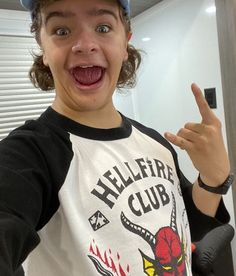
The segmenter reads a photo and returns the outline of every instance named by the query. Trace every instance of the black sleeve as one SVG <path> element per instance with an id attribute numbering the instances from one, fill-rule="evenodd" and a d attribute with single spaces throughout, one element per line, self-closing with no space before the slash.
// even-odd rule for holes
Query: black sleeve
<path id="1" fill-rule="evenodd" d="M 65 151 L 65 144 L 63 139 L 58 139 L 57 135 L 52 136 L 49 130 L 39 127 L 32 122 L 22 128 L 15 131 L 7 138 L 0 142 L 0 275 L 9 276 L 22 275 L 21 265 L 32 250 L 37 246 L 40 241 L 37 231 L 41 229 L 49 220 L 58 208 L 59 204 L 57 195 L 63 178 L 71 157 L 70 154 L 65 155 L 61 159 L 59 153 Z"/>
<path id="2" fill-rule="evenodd" d="M 19 265 L 23 262 L 29 253 L 39 242 L 39 238 L 36 233 L 35 228 L 39 219 L 42 207 L 42 192 L 40 188 L 37 188 L 37 185 L 33 186 L 33 184 L 16 172 L 6 167 L 1 164 L 0 169 L 0 274 L 8 276 L 13 275 L 14 271 L 18 269 Z M 3 160 L 3 154 L 0 150 L 1 155 L 0 159 Z M 15 162 L 17 158 L 14 156 Z"/>
<path id="3" fill-rule="evenodd" d="M 196 206 L 194 202 L 193 201 L 192 194 L 192 190 L 193 184 L 189 182 L 183 174 L 184 173 L 180 172 L 180 182 L 184 200 L 188 217 L 192 239 L 192 241 L 198 241 L 203 238 L 203 236 L 211 230 L 223 224 L 225 224 L 229 222 L 230 218 L 229 214 L 226 209 L 222 198 L 219 206 L 215 217 L 211 217 L 202 213 Z"/>

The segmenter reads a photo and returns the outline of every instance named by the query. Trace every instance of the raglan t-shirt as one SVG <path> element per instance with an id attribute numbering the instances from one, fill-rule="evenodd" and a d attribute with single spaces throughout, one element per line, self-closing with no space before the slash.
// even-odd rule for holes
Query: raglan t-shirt
<path id="1" fill-rule="evenodd" d="M 196 208 L 191 198 L 191 186 L 183 176 L 179 168 L 176 153 L 168 142 L 157 132 L 123 116 L 122 127 L 111 129 L 98 129 L 85 126 L 71 120 L 48 108 L 38 120 L 28 122 L 23 126 L 13 132 L 0 145 L 0 215 L 0 229 L 7 229 L 7 239 L 0 234 L 0 243 L 4 248 L 1 253 L 4 257 L 0 264 L 0 275 L 13 275 L 10 270 L 16 270 L 28 255 L 25 275 L 32 276 L 74 276 L 105 275 L 111 276 L 172 275 L 191 275 L 191 241 L 190 228 L 196 219 L 201 219 L 207 230 L 218 224 L 217 220 L 203 215 Z M 222 206 L 221 218 L 225 210 Z"/>

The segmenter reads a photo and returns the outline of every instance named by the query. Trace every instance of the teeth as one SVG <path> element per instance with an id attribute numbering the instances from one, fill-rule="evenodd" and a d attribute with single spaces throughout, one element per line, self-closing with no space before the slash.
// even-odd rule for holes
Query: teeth
<path id="1" fill-rule="evenodd" d="M 92 65 L 89 65 L 85 66 L 79 66 L 82 68 L 91 68 L 95 66 Z"/>

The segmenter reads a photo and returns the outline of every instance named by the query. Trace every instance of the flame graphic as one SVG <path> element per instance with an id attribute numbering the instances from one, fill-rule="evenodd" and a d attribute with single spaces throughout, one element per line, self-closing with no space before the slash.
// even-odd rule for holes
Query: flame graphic
<path id="1" fill-rule="evenodd" d="M 121 264 L 121 258 L 119 253 L 117 253 L 115 257 L 113 255 L 111 249 L 108 250 L 103 253 L 101 251 L 97 245 L 96 244 L 95 240 L 94 239 L 90 245 L 89 252 L 99 260 L 103 265 L 103 267 L 104 267 L 110 270 L 117 276 L 128 276 L 130 271 L 130 267 L 128 264 L 126 268 L 124 268 Z"/>

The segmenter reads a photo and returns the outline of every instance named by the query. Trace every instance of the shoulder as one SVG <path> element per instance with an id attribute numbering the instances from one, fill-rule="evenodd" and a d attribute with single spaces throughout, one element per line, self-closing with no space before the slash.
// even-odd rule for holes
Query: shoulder
<path id="1" fill-rule="evenodd" d="M 42 146 L 45 144 L 45 146 L 56 142 L 63 141 L 69 143 L 69 133 L 61 128 L 57 127 L 57 125 L 50 122 L 47 116 L 45 119 L 45 111 L 39 118 L 35 120 L 29 120 L 19 127 L 15 129 L 4 139 L 0 142 L 0 146 L 8 145 L 7 144 L 12 142 L 15 146 L 20 144 L 29 143 L 33 143 L 38 144 Z"/>
<path id="2" fill-rule="evenodd" d="M 71 143 L 69 138 L 69 134 L 61 129 L 53 125 L 48 124 L 46 120 L 36 119 L 38 120 L 31 120 L 26 122 L 21 126 L 12 131 L 7 137 L 0 142 L 0 153 L 1 157 L 0 162 L 0 167 L 5 165 L 14 169 L 21 166 L 26 165 L 30 167 L 34 167 L 40 164 L 44 164 L 55 163 L 52 161 L 57 159 L 56 158 L 62 154 L 68 157 L 68 161 L 71 159 L 73 154 L 71 148 Z"/>
<path id="3" fill-rule="evenodd" d="M 175 156 L 176 156 L 176 152 L 172 146 L 158 131 L 154 129 L 144 125 L 132 119 L 128 119 L 134 127 L 138 129 L 141 132 L 155 140 L 161 144 L 169 150 Z"/>

